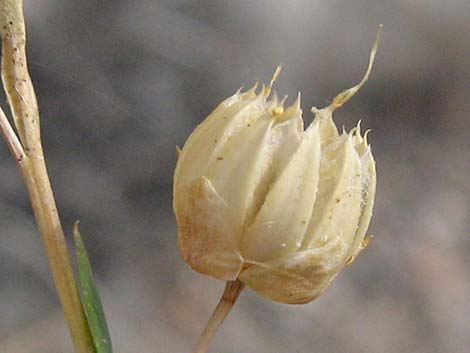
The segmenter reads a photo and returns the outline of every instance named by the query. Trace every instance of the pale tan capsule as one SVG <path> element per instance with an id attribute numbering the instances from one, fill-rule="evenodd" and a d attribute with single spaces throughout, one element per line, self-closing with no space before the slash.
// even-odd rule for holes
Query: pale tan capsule
<path id="1" fill-rule="evenodd" d="M 290 107 L 284 108 L 285 99 L 270 98 L 273 83 L 279 73 L 279 67 L 270 84 L 257 93 L 257 85 L 244 93 L 239 91 L 221 103 L 193 132 L 180 152 L 174 176 L 174 208 L 178 225 L 178 243 L 183 259 L 196 271 L 225 280 L 238 279 L 263 296 L 282 303 L 305 303 L 319 296 L 342 268 L 353 261 L 366 244 L 365 236 L 372 214 L 376 183 L 375 162 L 365 136 L 361 136 L 359 125 L 349 133 L 339 133 L 332 119 L 333 111 L 352 97 L 368 79 L 375 56 L 380 34 L 380 30 L 372 50 L 366 73 L 359 84 L 337 95 L 330 106 L 323 109 L 312 108 L 315 118 L 312 124 L 304 131 L 299 97 Z"/>

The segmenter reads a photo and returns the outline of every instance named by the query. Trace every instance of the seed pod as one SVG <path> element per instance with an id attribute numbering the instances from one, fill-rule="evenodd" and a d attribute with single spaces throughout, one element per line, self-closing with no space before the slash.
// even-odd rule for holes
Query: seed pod
<path id="1" fill-rule="evenodd" d="M 323 109 L 312 108 L 315 118 L 311 125 L 304 131 L 299 96 L 292 105 L 284 109 L 284 102 L 271 95 L 272 84 L 281 70 L 277 70 L 270 84 L 257 93 L 257 85 L 245 92 L 239 91 L 221 103 L 193 132 L 181 151 L 174 175 L 174 208 L 178 225 L 178 243 L 183 259 L 196 271 L 225 280 L 238 279 L 263 296 L 282 303 L 306 303 L 320 295 L 342 268 L 353 260 L 366 244 L 365 236 L 371 218 L 376 186 L 375 163 L 365 134 L 361 135 L 359 123 L 350 133 L 339 133 L 332 119 L 332 112 L 351 98 L 368 79 L 378 44 L 380 30 L 371 53 L 368 69 L 360 83 L 336 96 L 331 105 Z"/>

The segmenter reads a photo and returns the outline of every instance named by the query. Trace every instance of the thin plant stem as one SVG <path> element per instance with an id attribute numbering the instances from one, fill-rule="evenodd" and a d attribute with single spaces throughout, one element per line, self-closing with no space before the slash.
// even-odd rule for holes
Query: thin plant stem
<path id="1" fill-rule="evenodd" d="M 238 280 L 233 281 L 227 281 L 224 292 L 217 306 L 210 319 L 197 344 L 192 353 L 206 353 L 210 344 L 218 329 L 221 325 L 233 306 L 237 300 L 245 285 Z"/>
<path id="2" fill-rule="evenodd" d="M 37 223 L 44 243 L 47 256 L 61 305 L 64 312 L 75 349 L 76 353 L 94 353 L 94 348 L 79 294 L 70 258 L 47 171 L 41 140 L 38 107 L 33 85 L 27 68 L 26 49 L 26 35 L 22 0 L 0 0 L 0 31 L 2 39 L 2 51 L 1 72 L 2 80 L 18 135 L 19 140 L 2 110 L 0 114 L 0 130 L 15 159 L 26 184 Z"/>
<path id="3" fill-rule="evenodd" d="M 0 107 L 0 131 L 12 155 L 15 159 L 17 163 L 21 163 L 25 156 L 24 153 L 23 148 L 16 134 L 10 124 L 3 110 Z"/>

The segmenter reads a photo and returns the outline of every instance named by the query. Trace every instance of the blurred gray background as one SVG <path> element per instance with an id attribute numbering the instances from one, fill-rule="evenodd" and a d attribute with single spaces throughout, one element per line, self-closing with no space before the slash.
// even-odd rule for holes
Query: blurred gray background
<path id="1" fill-rule="evenodd" d="M 30 67 L 39 100 L 47 160 L 65 231 L 70 238 L 72 223 L 78 218 L 95 269 L 109 323 L 116 353 L 188 353 L 210 316 L 223 289 L 223 282 L 192 272 L 179 258 L 171 199 L 172 174 L 175 163 L 175 145 L 182 145 L 192 130 L 222 100 L 243 85 L 250 86 L 258 79 L 267 83 L 279 62 L 285 64 L 276 90 L 293 98 L 301 90 L 306 121 L 311 121 L 310 106 L 326 107 L 335 94 L 357 83 L 364 72 L 378 23 L 384 23 L 384 33 L 371 79 L 354 99 L 336 113 L 336 123 L 349 129 L 361 118 L 363 128 L 371 128 L 370 140 L 377 161 L 379 182 L 375 211 L 370 231 L 376 237 L 352 266 L 343 271 L 321 298 L 307 305 L 292 306 L 273 303 L 246 290 L 216 338 L 211 353 L 364 353 L 429 352 L 464 353 L 470 348 L 470 243 L 469 232 L 470 192 L 469 83 L 470 61 L 470 4 L 467 0 L 319 1 L 297 0 L 282 1 L 90 0 L 25 0 Z M 0 353 L 73 353 L 22 180 L 4 144 L 0 144 Z"/>

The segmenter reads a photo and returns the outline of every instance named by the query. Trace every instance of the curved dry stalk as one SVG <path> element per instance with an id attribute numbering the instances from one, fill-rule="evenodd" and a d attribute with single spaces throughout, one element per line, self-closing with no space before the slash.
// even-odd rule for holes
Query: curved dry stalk
<path id="1" fill-rule="evenodd" d="M 45 162 L 41 140 L 38 109 L 35 92 L 28 72 L 25 45 L 26 41 L 25 26 L 21 0 L 0 0 L 0 32 L 2 39 L 2 51 L 1 72 L 2 80 L 14 120 L 19 140 L 4 113 L 0 111 L 0 130 L 15 159 L 27 186 L 36 220 L 45 245 L 48 260 L 58 294 L 69 328 L 74 346 L 77 353 L 94 353 L 94 348 L 85 317 L 58 213 Z"/>
<path id="2" fill-rule="evenodd" d="M 23 148 L 15 132 L 11 126 L 2 108 L 0 106 L 0 131 L 11 153 L 15 159 L 17 163 L 21 163 L 25 156 Z"/>
<path id="3" fill-rule="evenodd" d="M 216 308 L 198 342 L 192 353 L 206 353 L 209 345 L 210 344 L 218 329 L 232 308 L 245 286 L 241 281 L 237 280 L 233 281 L 227 281 L 224 292 Z"/>

